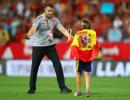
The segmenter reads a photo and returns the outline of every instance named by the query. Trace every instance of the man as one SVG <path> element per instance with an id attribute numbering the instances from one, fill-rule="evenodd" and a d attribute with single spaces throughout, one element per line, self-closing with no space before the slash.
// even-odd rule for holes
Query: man
<path id="1" fill-rule="evenodd" d="M 60 22 L 54 15 L 54 9 L 53 4 L 50 3 L 46 4 L 45 3 L 44 13 L 38 16 L 34 21 L 30 29 L 26 35 L 25 36 L 26 39 L 29 39 L 33 34 L 34 40 L 33 38 L 33 43 L 32 64 L 31 68 L 30 83 L 30 88 L 28 92 L 26 93 L 31 94 L 35 93 L 36 87 L 37 74 L 39 67 L 40 64 L 44 56 L 47 55 L 50 60 L 52 61 L 56 74 L 58 85 L 62 93 L 67 93 L 72 92 L 72 90 L 66 87 L 65 83 L 64 78 L 63 72 L 60 60 L 59 59 L 58 55 L 56 51 L 55 45 L 53 37 L 53 29 L 56 28 L 64 34 L 69 40 L 71 37 L 71 36 L 68 31 L 64 28 Z"/>

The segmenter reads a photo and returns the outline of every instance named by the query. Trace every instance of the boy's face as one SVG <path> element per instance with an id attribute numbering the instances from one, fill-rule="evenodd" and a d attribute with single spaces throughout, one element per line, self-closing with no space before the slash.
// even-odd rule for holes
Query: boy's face
<path id="1" fill-rule="evenodd" d="M 46 16 L 46 17 L 51 18 L 54 14 L 54 9 L 50 7 L 46 7 L 44 12 Z"/>
<path id="2" fill-rule="evenodd" d="M 80 27 L 83 28 L 84 24 L 84 22 L 82 21 L 80 21 Z"/>

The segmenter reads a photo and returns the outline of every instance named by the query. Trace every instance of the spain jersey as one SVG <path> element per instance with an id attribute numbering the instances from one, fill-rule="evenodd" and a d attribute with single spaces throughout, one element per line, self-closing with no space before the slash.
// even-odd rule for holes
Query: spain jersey
<path id="1" fill-rule="evenodd" d="M 78 31 L 75 35 L 73 41 L 71 45 L 71 50 L 70 57 L 72 58 L 76 58 L 74 59 L 80 60 L 86 62 L 93 60 L 98 54 L 99 50 L 96 38 L 96 32 L 94 30 L 84 29 L 85 30 Z"/>

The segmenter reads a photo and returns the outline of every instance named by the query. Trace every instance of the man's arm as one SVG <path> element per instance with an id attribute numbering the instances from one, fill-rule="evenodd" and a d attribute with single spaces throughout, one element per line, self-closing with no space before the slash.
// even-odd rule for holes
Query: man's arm
<path id="1" fill-rule="evenodd" d="M 72 38 L 71 34 L 72 30 L 70 29 L 68 30 L 63 27 L 63 25 L 60 25 L 60 27 L 58 27 L 58 30 L 64 34 L 68 39 L 71 39 Z"/>
<path id="2" fill-rule="evenodd" d="M 27 34 L 25 34 L 25 39 L 30 39 L 30 38 L 36 30 L 37 29 L 37 25 L 33 24 L 29 30 Z"/>

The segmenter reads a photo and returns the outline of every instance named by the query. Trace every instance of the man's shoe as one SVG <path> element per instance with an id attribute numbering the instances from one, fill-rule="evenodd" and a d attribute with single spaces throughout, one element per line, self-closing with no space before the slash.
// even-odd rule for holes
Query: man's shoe
<path id="1" fill-rule="evenodd" d="M 29 90 L 28 89 L 27 94 L 34 94 L 35 92 L 35 90 Z"/>
<path id="2" fill-rule="evenodd" d="M 65 86 L 62 90 L 61 88 L 61 93 L 68 93 L 72 92 L 72 90 L 66 87 Z"/>

